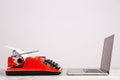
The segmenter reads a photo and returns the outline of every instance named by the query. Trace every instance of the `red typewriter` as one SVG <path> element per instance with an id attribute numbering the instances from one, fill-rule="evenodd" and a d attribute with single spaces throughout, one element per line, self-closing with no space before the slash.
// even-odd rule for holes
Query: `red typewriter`
<path id="1" fill-rule="evenodd" d="M 12 54 L 9 58 L 8 56 L 8 67 L 6 71 L 6 75 L 56 75 L 60 74 L 62 70 L 60 66 L 58 64 L 51 60 L 46 58 L 45 56 L 33 56 L 35 57 L 31 56 L 27 56 L 27 57 L 24 55 L 30 54 L 39 53 L 39 51 L 26 52 L 26 53 L 21 50 L 21 51 L 15 48 L 11 47 L 8 47 L 13 50 Z"/>

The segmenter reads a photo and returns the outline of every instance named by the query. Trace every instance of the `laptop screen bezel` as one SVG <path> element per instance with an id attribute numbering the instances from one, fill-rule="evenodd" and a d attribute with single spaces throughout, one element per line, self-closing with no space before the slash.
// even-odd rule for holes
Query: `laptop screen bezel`
<path id="1" fill-rule="evenodd" d="M 101 65 L 100 70 L 102 70 L 104 72 L 109 74 L 111 62 L 112 54 L 113 45 L 114 39 L 114 34 L 104 39 L 103 53 L 102 54 Z M 106 60 L 106 61 L 105 62 L 105 60 Z"/>

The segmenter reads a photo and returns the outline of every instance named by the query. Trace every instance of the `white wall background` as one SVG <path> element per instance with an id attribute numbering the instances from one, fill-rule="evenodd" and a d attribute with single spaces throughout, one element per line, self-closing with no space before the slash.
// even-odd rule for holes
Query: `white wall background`
<path id="1" fill-rule="evenodd" d="M 4 45 L 8 45 L 22 49 L 26 51 L 37 50 L 39 49 L 41 51 L 41 55 L 43 55 L 48 56 L 46 57 L 54 60 L 54 61 L 59 63 L 62 67 L 66 68 L 67 67 L 75 67 L 73 68 L 80 67 L 99 67 L 102 53 L 103 43 L 103 39 L 108 36 L 114 33 L 115 35 L 115 39 L 113 52 L 112 63 L 112 67 L 120 67 L 120 13 L 120 0 L 0 0 L 0 67 L 2 68 L 6 68 L 7 64 L 7 57 L 11 55 L 11 50 L 8 49 L 4 47 Z"/>

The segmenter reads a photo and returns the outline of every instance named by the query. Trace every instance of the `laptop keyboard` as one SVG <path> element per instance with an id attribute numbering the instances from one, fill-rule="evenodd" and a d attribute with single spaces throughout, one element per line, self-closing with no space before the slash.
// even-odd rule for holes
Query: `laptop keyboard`
<path id="1" fill-rule="evenodd" d="M 84 69 L 84 72 L 87 73 L 104 73 L 102 71 L 95 69 Z"/>

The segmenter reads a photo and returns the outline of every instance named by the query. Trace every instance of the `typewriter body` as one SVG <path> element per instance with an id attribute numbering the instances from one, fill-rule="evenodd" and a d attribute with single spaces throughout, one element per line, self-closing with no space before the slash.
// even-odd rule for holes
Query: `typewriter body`
<path id="1" fill-rule="evenodd" d="M 30 56 L 24 57 L 24 55 L 31 54 L 41 53 L 38 51 L 24 52 L 17 49 L 12 47 L 8 47 L 13 50 L 12 53 L 12 55 L 8 57 L 8 68 L 6 70 L 6 75 L 56 75 L 60 74 L 62 70 L 60 66 L 57 64 L 59 63 L 57 63 L 52 60 L 46 58 L 46 56 Z"/>

